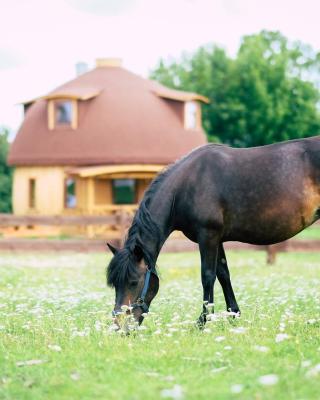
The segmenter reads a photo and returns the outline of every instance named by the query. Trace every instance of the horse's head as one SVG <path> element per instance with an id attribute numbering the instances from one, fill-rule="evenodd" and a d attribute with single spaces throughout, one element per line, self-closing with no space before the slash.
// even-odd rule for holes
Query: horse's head
<path id="1" fill-rule="evenodd" d="M 119 250 L 108 244 L 109 249 L 113 252 L 113 257 L 107 269 L 107 279 L 108 285 L 115 288 L 115 306 L 113 312 L 117 324 L 118 320 L 117 314 L 122 313 L 132 314 L 137 322 L 141 324 L 143 320 L 143 314 L 148 312 L 150 304 L 157 293 L 159 288 L 159 279 L 154 266 L 148 266 L 145 261 L 142 249 L 136 246 L 133 251 L 125 247 Z"/>

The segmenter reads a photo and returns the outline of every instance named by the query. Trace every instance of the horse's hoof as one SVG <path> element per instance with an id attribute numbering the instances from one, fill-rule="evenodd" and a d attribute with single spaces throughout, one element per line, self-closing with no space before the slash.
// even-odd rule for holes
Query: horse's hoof
<path id="1" fill-rule="evenodd" d="M 240 318 L 241 314 L 241 313 L 240 309 L 236 308 L 237 309 L 233 309 L 229 308 L 227 311 L 231 317 L 236 318 Z"/>
<path id="2" fill-rule="evenodd" d="M 207 320 L 206 321 L 206 316 L 205 314 L 201 314 L 196 323 L 197 328 L 201 330 L 204 329 L 205 325 Z"/>

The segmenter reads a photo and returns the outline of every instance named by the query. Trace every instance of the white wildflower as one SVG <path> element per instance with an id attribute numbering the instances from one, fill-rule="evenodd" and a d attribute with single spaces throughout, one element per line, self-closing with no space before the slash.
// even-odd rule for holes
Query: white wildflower
<path id="1" fill-rule="evenodd" d="M 26 366 L 38 365 L 44 363 L 46 362 L 44 360 L 34 359 L 35 360 L 20 361 L 16 362 L 17 367 Z"/>
<path id="2" fill-rule="evenodd" d="M 243 390 L 244 386 L 241 384 L 235 384 L 231 386 L 230 389 L 231 393 L 236 394 L 241 393 Z"/>
<path id="3" fill-rule="evenodd" d="M 269 352 L 270 350 L 269 348 L 265 346 L 255 345 L 254 348 L 255 350 L 260 352 L 265 353 Z"/>
<path id="4" fill-rule="evenodd" d="M 275 340 L 276 343 L 279 343 L 285 340 L 289 339 L 290 336 L 288 334 L 284 333 L 280 333 L 276 335 Z"/>
<path id="5" fill-rule="evenodd" d="M 231 327 L 230 332 L 238 334 L 242 334 L 246 333 L 247 329 L 248 328 L 242 327 L 238 327 L 236 328 L 232 328 Z"/>
<path id="6" fill-rule="evenodd" d="M 101 331 L 102 327 L 102 325 L 100 321 L 98 319 L 96 322 L 95 320 L 95 324 L 94 327 L 95 325 L 95 329 L 97 332 Z"/>
<path id="7" fill-rule="evenodd" d="M 114 324 L 113 324 L 109 326 L 109 331 L 111 332 L 118 331 L 120 329 L 118 325 Z"/>
<path id="8" fill-rule="evenodd" d="M 59 345 L 50 345 L 49 343 L 48 347 L 49 349 L 57 352 L 61 352 L 62 349 L 61 348 Z"/>
<path id="9" fill-rule="evenodd" d="M 320 375 L 320 363 L 316 365 L 306 373 L 306 375 L 308 378 L 312 378 L 317 376 Z"/>
<path id="10" fill-rule="evenodd" d="M 227 369 L 227 366 L 222 366 L 224 367 L 215 368 L 211 370 L 211 372 L 216 373 L 218 373 Z"/>
<path id="11" fill-rule="evenodd" d="M 268 375 L 261 376 L 258 378 L 258 382 L 263 385 L 267 386 L 271 386 L 277 384 L 279 380 L 278 376 L 275 374 L 270 374 Z"/>
<path id="12" fill-rule="evenodd" d="M 161 397 L 163 398 L 178 399 L 182 399 L 183 397 L 183 391 L 181 386 L 176 384 L 176 385 L 172 386 L 174 387 L 170 389 L 163 389 L 161 392 Z"/>
<path id="13" fill-rule="evenodd" d="M 78 381 L 80 378 L 80 374 L 78 372 L 74 371 L 70 374 L 70 378 L 75 381 Z"/>
<path id="14" fill-rule="evenodd" d="M 217 342 L 221 342 L 225 340 L 225 336 L 219 336 L 215 338 L 216 343 Z"/>
<path id="15" fill-rule="evenodd" d="M 146 372 L 145 375 L 149 377 L 158 377 L 159 375 L 159 373 L 158 372 L 150 371 L 151 372 Z"/>
<path id="16" fill-rule="evenodd" d="M 310 366 L 311 364 L 311 360 L 305 360 L 301 362 L 301 367 L 305 368 Z"/>
<path id="17" fill-rule="evenodd" d="M 280 332 L 284 332 L 285 330 L 285 324 L 284 323 L 280 323 L 279 326 L 279 328 Z"/>

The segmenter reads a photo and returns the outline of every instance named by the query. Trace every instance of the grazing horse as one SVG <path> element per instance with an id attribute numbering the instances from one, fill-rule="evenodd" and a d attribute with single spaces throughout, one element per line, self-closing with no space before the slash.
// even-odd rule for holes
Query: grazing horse
<path id="1" fill-rule="evenodd" d="M 159 284 L 156 268 L 156 261 L 162 246 L 172 231 L 176 230 L 181 231 L 192 241 L 198 243 L 201 257 L 201 277 L 203 289 L 203 302 L 214 303 L 214 284 L 217 277 L 222 286 L 228 311 L 238 313 L 239 309 L 231 284 L 223 243 L 229 241 L 237 241 L 258 245 L 268 245 L 280 242 L 290 238 L 320 218 L 320 136 L 309 138 L 289 141 L 253 148 L 234 148 L 223 145 L 209 144 L 196 149 L 178 161 L 156 177 L 147 190 L 134 218 L 123 248 L 119 250 L 109 245 L 114 255 L 107 269 L 107 283 L 115 288 L 116 296 L 114 315 L 121 310 L 121 305 L 131 305 L 133 314 L 137 321 L 142 322 L 144 313 L 148 311 L 151 302 L 158 292 Z M 204 304 L 198 323 L 202 327 L 206 321 L 207 309 Z"/>

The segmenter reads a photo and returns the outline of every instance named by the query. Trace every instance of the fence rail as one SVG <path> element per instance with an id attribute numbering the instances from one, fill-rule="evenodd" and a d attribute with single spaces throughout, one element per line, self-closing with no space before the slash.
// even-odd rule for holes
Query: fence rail
<path id="1" fill-rule="evenodd" d="M 113 224 L 117 224 L 123 219 L 129 220 L 129 217 L 126 217 L 126 215 L 119 212 L 118 214 L 112 215 L 65 215 L 49 216 L 29 215 L 25 215 L 21 216 L 8 214 L 0 214 L 0 227 L 15 226 L 30 226 L 34 225 L 43 226 L 73 226 L 92 225 Z"/>
<path id="2" fill-rule="evenodd" d="M 106 240 L 110 240 L 117 245 L 121 245 L 126 232 L 132 221 L 132 213 L 120 209 L 116 213 L 109 215 L 60 215 L 52 216 L 0 214 L 0 232 L 3 236 L 0 240 L 0 250 L 53 250 L 104 251 Z M 320 240 L 304 240 L 290 239 L 290 240 L 271 246 L 255 246 L 234 242 L 226 243 L 226 249 L 250 249 L 263 250 L 267 252 L 267 259 L 268 263 L 273 263 L 278 252 L 295 251 L 320 251 Z M 47 238 L 47 231 L 37 230 L 32 229 L 39 226 L 50 227 L 84 227 L 84 237 L 72 237 L 61 239 Z M 182 235 L 176 234 L 166 243 L 164 247 L 165 251 L 190 251 L 195 250 L 197 246 L 183 237 Z M 101 227 L 108 226 L 112 228 L 106 230 L 100 235 L 100 239 L 94 235 L 92 227 Z M 29 232 L 34 233 L 32 238 L 19 235 L 20 229 L 29 228 Z M 9 228 L 10 234 L 6 235 Z"/>

